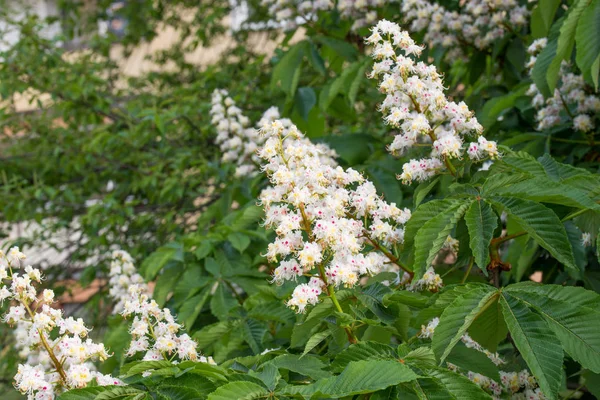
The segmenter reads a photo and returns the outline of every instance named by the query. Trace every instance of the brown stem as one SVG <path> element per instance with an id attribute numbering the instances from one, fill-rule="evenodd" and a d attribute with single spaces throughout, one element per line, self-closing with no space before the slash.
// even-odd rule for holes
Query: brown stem
<path id="1" fill-rule="evenodd" d="M 370 237 L 369 232 L 363 229 L 363 235 L 369 240 L 370 244 L 385 255 L 391 262 L 395 264 L 399 267 L 404 271 L 410 275 L 409 283 L 414 278 L 414 272 L 410 270 L 399 261 L 398 257 L 395 256 L 385 248 L 380 245 L 376 240 Z"/>

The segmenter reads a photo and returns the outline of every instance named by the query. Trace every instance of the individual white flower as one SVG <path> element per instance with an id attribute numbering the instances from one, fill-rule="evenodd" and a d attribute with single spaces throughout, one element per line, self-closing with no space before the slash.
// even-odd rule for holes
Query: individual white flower
<path id="1" fill-rule="evenodd" d="M 587 232 L 583 232 L 581 238 L 581 242 L 584 247 L 588 247 L 592 245 L 592 238 L 591 233 Z"/>

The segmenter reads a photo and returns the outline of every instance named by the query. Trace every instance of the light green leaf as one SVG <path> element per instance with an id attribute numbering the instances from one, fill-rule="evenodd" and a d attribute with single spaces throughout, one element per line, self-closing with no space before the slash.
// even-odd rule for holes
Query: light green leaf
<path id="1" fill-rule="evenodd" d="M 331 331 L 327 330 L 327 331 L 320 332 L 313 335 L 307 342 L 305 346 L 305 348 L 302 355 L 304 356 L 308 353 L 328 337 L 331 335 Z"/>
<path id="2" fill-rule="evenodd" d="M 449 354 L 453 348 L 467 330 L 473 321 L 495 302 L 499 293 L 492 287 L 488 287 L 480 287 L 468 292 L 457 298 L 444 310 L 440 317 L 439 324 L 436 328 L 432 341 L 432 348 L 441 364 Z"/>
<path id="3" fill-rule="evenodd" d="M 248 236 L 242 233 L 238 232 L 232 232 L 234 233 L 230 233 L 227 237 L 227 240 L 230 242 L 233 247 L 241 253 L 243 253 L 245 249 L 249 246 L 251 240 Z"/>
<path id="4" fill-rule="evenodd" d="M 546 207 L 538 203 L 532 201 L 511 197 L 494 196 L 488 199 L 495 205 L 501 207 L 506 211 L 510 218 L 514 218 L 523 228 L 528 233 L 555 258 L 568 268 L 578 271 L 575 262 L 572 249 L 570 244 L 563 224 L 553 211 Z"/>
<path id="5" fill-rule="evenodd" d="M 221 386 L 208 396 L 208 400 L 230 400 L 234 399 L 239 400 L 248 400 L 257 399 L 262 397 L 266 397 L 269 393 L 267 389 L 255 383 L 247 381 L 234 381 Z"/>
<path id="6" fill-rule="evenodd" d="M 477 265 L 487 276 L 487 270 L 486 268 L 490 261 L 489 248 L 490 243 L 493 237 L 494 232 L 497 226 L 497 217 L 490 206 L 484 200 L 477 199 L 469 208 L 465 214 L 465 221 L 468 229 L 470 240 L 470 246 Z"/>
<path id="7" fill-rule="evenodd" d="M 94 400 L 98 394 L 107 390 L 111 388 L 110 386 L 99 386 L 97 387 L 88 387 L 80 389 L 74 389 L 67 392 L 63 393 L 58 396 L 57 400 Z"/>
<path id="8" fill-rule="evenodd" d="M 419 229 L 414 240 L 414 251 L 415 257 L 413 267 L 416 279 L 420 278 L 433 261 L 433 260 L 443 245 L 447 237 L 470 205 L 472 201 L 465 201 L 456 203 L 452 206 L 428 221 Z"/>
<path id="9" fill-rule="evenodd" d="M 503 315 L 513 340 L 517 348 L 538 382 L 539 386 L 546 397 L 553 400 L 557 398 L 557 394 L 561 384 L 562 378 L 563 351 L 559 340 L 549 327 L 542 317 L 528 309 L 525 304 L 507 292 L 503 292 L 500 299 Z"/>
<path id="10" fill-rule="evenodd" d="M 576 44 L 576 61 L 578 66 L 585 75 L 589 75 L 593 65 L 600 55 L 600 0 L 592 0 L 590 4 L 585 10 L 581 16 L 576 28 L 575 38 Z M 596 72 L 596 82 L 598 80 Z M 598 88 L 596 83 L 596 90 Z"/>
<path id="11" fill-rule="evenodd" d="M 575 35 L 577 26 L 579 23 L 584 11 L 590 2 L 590 0 L 576 0 L 573 5 L 569 8 L 564 21 L 560 29 L 560 34 L 558 38 L 555 58 L 552 61 L 546 74 L 548 85 L 550 92 L 554 92 L 558 79 L 561 64 L 563 60 L 570 59 L 575 42 Z"/>

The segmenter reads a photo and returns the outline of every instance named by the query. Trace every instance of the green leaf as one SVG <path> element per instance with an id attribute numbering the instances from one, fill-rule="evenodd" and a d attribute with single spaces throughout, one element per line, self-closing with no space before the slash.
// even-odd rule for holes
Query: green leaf
<path id="1" fill-rule="evenodd" d="M 600 374 L 600 317 L 600 311 L 597 307 L 591 308 L 575 305 L 568 299 L 558 300 L 536 293 L 532 293 L 522 290 L 511 291 L 510 286 L 506 289 L 514 297 L 518 299 L 529 307 L 535 309 L 546 321 L 561 342 L 565 350 L 571 357 L 585 368 Z M 595 295 L 600 299 L 596 293 L 590 292 Z"/>
<path id="2" fill-rule="evenodd" d="M 331 369 L 335 371 L 342 371 L 350 362 L 366 360 L 398 359 L 397 355 L 394 349 L 387 345 L 381 343 L 365 341 L 363 341 L 356 344 L 351 345 L 336 356 L 331 365 Z"/>
<path id="3" fill-rule="evenodd" d="M 104 400 L 119 399 L 124 400 L 142 399 L 146 399 L 145 393 L 139 389 L 134 388 L 130 387 L 124 387 L 121 386 L 117 387 L 111 387 L 107 390 L 103 391 L 96 396 L 94 400 Z M 142 397 L 135 397 L 138 395 L 145 395 Z"/>
<path id="4" fill-rule="evenodd" d="M 477 350 L 461 345 L 457 345 L 452 350 L 445 361 L 457 365 L 463 372 L 472 371 L 488 377 L 500 383 L 500 377 L 498 367 L 483 353 Z"/>
<path id="5" fill-rule="evenodd" d="M 224 283 L 220 282 L 218 286 L 211 299 L 210 304 L 211 311 L 215 316 L 221 320 L 227 319 L 230 311 L 238 305 L 238 303 L 233 296 L 229 290 L 225 289 Z"/>
<path id="6" fill-rule="evenodd" d="M 477 319 L 475 319 L 469 328 L 468 332 L 473 339 L 486 349 L 492 352 L 496 352 L 500 342 L 505 340 L 508 332 L 508 329 L 504 320 L 498 298 L 496 298 L 494 302 L 488 306 L 486 310 L 481 313 Z"/>
<path id="7" fill-rule="evenodd" d="M 550 252 L 550 254 L 568 268 L 578 271 L 575 262 L 572 249 L 570 244 L 563 224 L 553 211 L 538 203 L 532 201 L 510 197 L 495 196 L 489 199 L 494 205 L 501 207 L 505 210 L 510 217 L 515 219 L 517 223 L 521 225 L 525 231 L 543 247 Z"/>
<path id="8" fill-rule="evenodd" d="M 493 192 L 495 193 L 513 197 L 517 197 L 539 202 L 564 205 L 569 207 L 584 208 L 600 211 L 600 205 L 597 204 L 582 190 L 577 189 L 565 184 L 560 183 L 544 177 L 537 177 L 506 185 Z"/>
<path id="9" fill-rule="evenodd" d="M 273 391 L 277 385 L 277 383 L 281 377 L 277 367 L 273 363 L 269 362 L 264 364 L 263 364 L 261 369 L 258 373 L 252 370 L 250 372 L 250 376 L 253 376 L 261 380 L 267 388 L 271 391 Z"/>
<path id="10" fill-rule="evenodd" d="M 413 267 L 415 274 L 415 278 L 420 278 L 433 261 L 433 260 L 443 245 L 447 237 L 470 205 L 470 201 L 456 203 L 425 223 L 418 231 L 414 240 L 415 256 Z"/>
<path id="11" fill-rule="evenodd" d="M 461 201 L 450 199 L 446 199 L 442 200 L 433 200 L 421 205 L 413 212 L 411 217 L 405 227 L 405 234 L 404 249 L 406 250 L 412 247 L 416 234 L 423 226 L 427 222 L 434 218 L 445 210 L 458 206 Z"/>
<path id="12" fill-rule="evenodd" d="M 556 87 L 561 64 L 563 60 L 569 60 L 571 56 L 575 42 L 575 35 L 577 26 L 590 0 L 576 0 L 573 5 L 569 8 L 564 21 L 560 29 L 560 34 L 557 41 L 556 55 L 550 65 L 546 74 L 549 89 L 552 93 Z"/>
<path id="13" fill-rule="evenodd" d="M 503 292 L 500 299 L 503 315 L 515 345 L 535 377 L 544 395 L 549 399 L 556 399 L 561 384 L 562 378 L 563 351 L 559 340 L 549 327 L 542 317 L 528 309 L 525 304 L 507 292 Z"/>
<path id="14" fill-rule="evenodd" d="M 209 297 L 211 291 L 211 287 L 206 287 L 198 294 L 186 300 L 179 309 L 179 313 L 178 314 L 179 320 L 183 322 L 186 327 L 192 327 L 197 318 Z"/>
<path id="15" fill-rule="evenodd" d="M 493 237 L 494 232 L 497 226 L 497 217 L 490 206 L 484 200 L 477 199 L 469 208 L 465 214 L 465 221 L 468 229 L 470 240 L 470 246 L 477 265 L 487 276 L 487 270 L 486 268 L 490 261 L 489 248 L 490 243 Z"/>
<path id="16" fill-rule="evenodd" d="M 365 58 L 361 63 L 360 61 L 359 67 L 356 72 L 349 86 L 348 93 L 348 98 L 352 106 L 354 105 L 357 97 L 359 88 L 360 88 L 360 84 L 366 80 L 365 73 L 366 68 L 371 64 L 371 58 Z"/>
<path id="17" fill-rule="evenodd" d="M 244 319 L 241 324 L 241 329 L 242 335 L 254 353 L 254 354 L 258 354 L 263 350 L 262 341 L 263 343 L 263 338 L 266 332 L 266 328 L 263 324 L 256 320 L 252 319 Z"/>
<path id="18" fill-rule="evenodd" d="M 480 387 L 471 381 L 466 377 L 445 369 L 435 368 L 426 370 L 427 375 L 440 384 L 438 388 L 431 388 L 424 379 L 419 379 L 418 384 L 422 388 L 425 395 L 424 399 L 452 399 L 461 400 L 465 399 L 474 400 L 490 400 L 493 398 Z"/>
<path id="19" fill-rule="evenodd" d="M 273 88 L 279 85 L 282 91 L 289 97 L 294 97 L 300 77 L 302 66 L 302 61 L 308 42 L 304 41 L 301 41 L 290 48 L 273 69 L 271 84 Z"/>
<path id="20" fill-rule="evenodd" d="M 358 52 L 356 48 L 346 41 L 327 36 L 317 35 L 319 36 L 312 37 L 314 41 L 322 44 L 332 49 L 336 53 L 343 58 L 349 61 L 354 61 L 357 57 Z"/>
<path id="21" fill-rule="evenodd" d="M 192 388 L 173 385 L 166 385 L 162 384 L 155 390 L 158 394 L 170 400 L 198 400 L 204 398 L 200 393 Z"/>
<path id="22" fill-rule="evenodd" d="M 275 321 L 283 323 L 289 323 L 295 321 L 295 315 L 293 311 L 282 302 L 272 301 L 272 302 L 260 304 L 254 307 L 249 311 L 248 315 L 253 318 L 266 321 Z"/>
<path id="23" fill-rule="evenodd" d="M 430 298 L 418 293 L 398 290 L 385 295 L 383 298 L 383 303 L 386 307 L 394 303 L 398 303 L 418 308 L 424 308 L 427 304 Z"/>
<path id="24" fill-rule="evenodd" d="M 532 12 L 531 17 L 531 30 L 535 38 L 542 38 L 547 36 L 553 21 L 556 12 L 561 2 L 560 0 L 540 0 Z"/>
<path id="25" fill-rule="evenodd" d="M 230 242 L 233 247 L 241 253 L 243 253 L 245 249 L 249 246 L 251 240 L 248 236 L 242 233 L 237 232 L 233 232 L 227 236 L 227 240 Z"/>
<path id="26" fill-rule="evenodd" d="M 99 386 L 97 387 L 89 387 L 78 389 L 73 389 L 59 395 L 57 400 L 91 400 L 95 399 L 97 395 L 111 388 L 110 386 Z"/>
<path id="27" fill-rule="evenodd" d="M 169 265 L 158 278 L 153 292 L 153 297 L 160 307 L 162 307 L 166 301 L 169 294 L 174 288 L 176 286 L 177 282 L 183 271 L 182 264 L 176 265 Z"/>
<path id="28" fill-rule="evenodd" d="M 485 309 L 492 305 L 499 294 L 492 286 L 480 287 L 472 290 L 455 299 L 443 312 L 440 317 L 439 323 L 435 330 L 432 340 L 432 348 L 440 363 L 442 363 L 475 319 L 485 311 Z"/>
<path id="29" fill-rule="evenodd" d="M 316 389 L 316 393 L 321 393 L 336 398 L 340 398 L 353 395 L 374 392 L 404 382 L 408 382 L 417 379 L 418 376 L 408 367 L 397 361 L 387 360 L 365 360 L 351 362 L 339 376 L 329 378 L 323 381 L 319 381 L 310 386 Z"/>
<path id="30" fill-rule="evenodd" d="M 316 95 L 314 91 L 311 87 L 302 87 L 297 90 L 295 97 L 295 106 L 298 112 L 304 120 L 308 120 L 308 115 L 311 110 L 316 104 L 317 100 Z"/>
<path id="31" fill-rule="evenodd" d="M 332 334 L 331 333 L 329 330 L 317 333 L 310 337 L 306 344 L 302 355 L 304 356 L 308 353 L 328 337 Z"/>
<path id="32" fill-rule="evenodd" d="M 325 76 L 327 73 L 326 67 L 323 59 L 319 53 L 317 48 L 314 43 L 310 42 L 309 60 L 311 64 L 319 74 Z"/>
<path id="33" fill-rule="evenodd" d="M 177 243 L 172 243 L 172 244 L 161 247 L 147 257 L 143 262 L 139 270 L 147 281 L 153 280 L 161 269 L 171 260 L 183 262 L 183 248 L 181 244 Z"/>
<path id="34" fill-rule="evenodd" d="M 579 21 L 576 28 L 575 38 L 576 44 L 576 62 L 584 75 L 588 75 L 591 70 L 593 65 L 600 55 L 600 0 L 592 0 L 590 5 L 586 8 Z M 596 73 L 596 83 L 598 78 Z M 595 83 L 597 91 L 598 86 Z"/>
<path id="35" fill-rule="evenodd" d="M 519 85 L 519 87 L 502 96 L 496 96 L 487 101 L 481 110 L 478 114 L 478 118 L 481 124 L 486 128 L 491 127 L 498 119 L 498 118 L 505 110 L 513 108 L 517 99 L 525 94 L 529 85 Z"/>
<path id="36" fill-rule="evenodd" d="M 436 184 L 441 180 L 439 176 L 432 180 L 424 182 L 418 185 L 414 192 L 413 198 L 414 200 L 414 207 L 417 208 L 423 201 L 428 194 L 432 191 Z"/>
<path id="37" fill-rule="evenodd" d="M 560 27 L 564 19 L 560 19 L 553 24 L 549 35 L 548 36 L 548 41 L 546 46 L 537 57 L 536 62 L 531 73 L 531 78 L 540 92 L 546 97 L 550 97 L 552 93 L 549 87 L 547 79 L 547 73 L 552 63 L 556 56 L 558 38 L 560 31 Z"/>
<path id="38" fill-rule="evenodd" d="M 330 377 L 331 373 L 324 370 L 327 365 L 316 357 L 310 355 L 300 356 L 293 354 L 284 354 L 271 360 L 272 364 L 279 368 L 286 369 L 311 378 L 316 380 Z"/>
<path id="39" fill-rule="evenodd" d="M 226 384 L 220 387 L 208 396 L 208 400 L 230 400 L 234 399 L 241 400 L 248 400 L 257 399 L 262 397 L 266 397 L 269 393 L 267 389 L 255 383 L 247 381 L 234 381 Z"/>

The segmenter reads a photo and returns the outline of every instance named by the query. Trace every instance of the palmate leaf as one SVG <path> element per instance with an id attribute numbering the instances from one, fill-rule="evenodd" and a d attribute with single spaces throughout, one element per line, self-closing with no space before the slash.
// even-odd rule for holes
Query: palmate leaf
<path id="1" fill-rule="evenodd" d="M 576 29 L 576 36 L 575 36 L 577 52 L 576 57 L 577 64 L 585 75 L 590 75 L 597 90 L 598 88 L 598 69 L 594 71 L 593 66 L 600 57 L 600 0 L 592 0 L 590 5 L 583 14 Z"/>
<path id="2" fill-rule="evenodd" d="M 414 253 L 415 255 L 413 269 L 417 279 L 422 276 L 426 269 L 431 263 L 443 245 L 447 237 L 470 205 L 471 200 L 456 203 L 425 223 L 418 231 L 414 240 Z"/>
<path id="3" fill-rule="evenodd" d="M 251 400 L 265 397 L 270 393 L 267 389 L 255 383 L 247 381 L 234 381 L 221 386 L 208 396 L 208 400 L 229 400 L 233 399 L 244 400 Z"/>
<path id="4" fill-rule="evenodd" d="M 515 219 L 531 236 L 536 242 L 549 251 L 551 255 L 563 264 L 568 268 L 578 271 L 575 262 L 572 249 L 570 244 L 563 224 L 553 211 L 541 204 L 528 200 L 511 197 L 495 196 L 488 199 L 492 204 L 505 210 L 510 217 Z"/>
<path id="5" fill-rule="evenodd" d="M 487 287 L 479 287 L 470 291 L 455 299 L 441 314 L 439 324 L 436 328 L 432 341 L 432 348 L 440 363 L 442 363 L 462 336 L 467 330 L 473 321 L 488 307 L 493 304 L 499 293 L 492 286 Z"/>
<path id="6" fill-rule="evenodd" d="M 500 302 L 505 320 L 514 343 L 537 380 L 542 391 L 548 399 L 556 399 L 562 378 L 563 351 L 559 340 L 542 317 L 532 311 L 521 301 L 505 291 L 500 297 Z"/>
<path id="7" fill-rule="evenodd" d="M 600 373 L 600 311 L 598 307 L 591 308 L 575 304 L 567 298 L 561 300 L 553 299 L 541 293 L 536 293 L 518 288 L 513 291 L 510 286 L 505 290 L 529 307 L 535 309 L 546 321 L 561 342 L 565 351 L 585 368 Z M 600 298 L 596 293 L 591 292 L 598 298 Z"/>
<path id="8" fill-rule="evenodd" d="M 485 201 L 478 199 L 470 206 L 465 215 L 465 221 L 468 229 L 470 240 L 469 244 L 475 258 L 475 261 L 479 268 L 487 275 L 487 266 L 490 260 L 489 250 L 489 246 L 492 239 L 494 231 L 497 226 L 497 216 L 489 205 Z"/>

